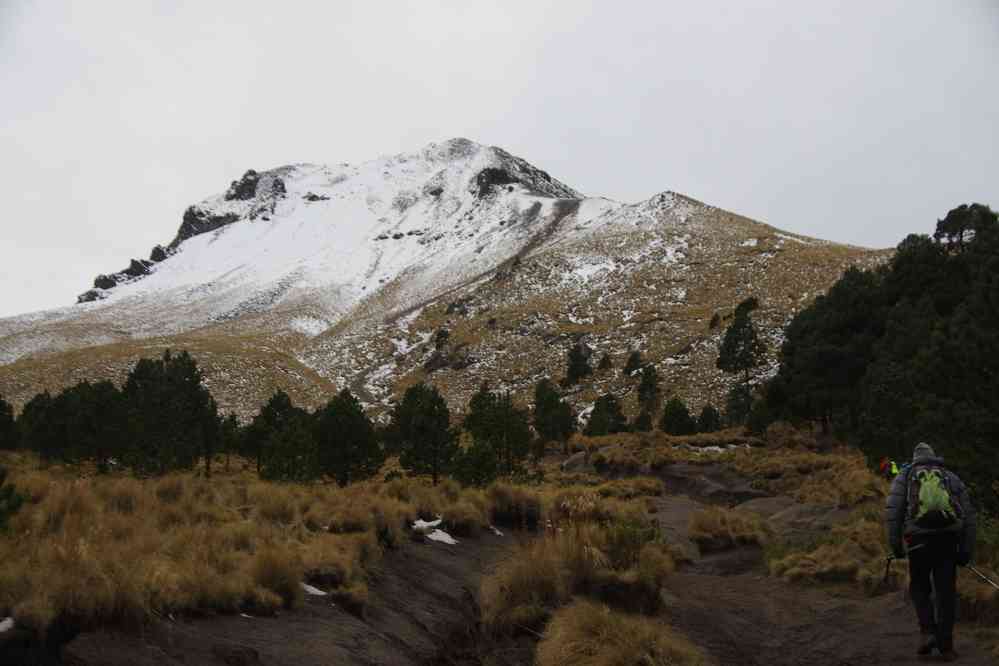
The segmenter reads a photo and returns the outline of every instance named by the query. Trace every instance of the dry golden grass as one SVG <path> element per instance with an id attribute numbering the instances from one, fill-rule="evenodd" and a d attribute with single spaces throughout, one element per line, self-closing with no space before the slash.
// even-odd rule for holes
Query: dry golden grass
<path id="1" fill-rule="evenodd" d="M 692 514 L 689 523 L 689 537 L 704 551 L 716 551 L 729 549 L 741 545 L 763 545 L 768 537 L 766 527 L 761 518 L 753 513 L 719 507 L 710 507 Z"/>
<path id="2" fill-rule="evenodd" d="M 498 635 L 539 629 L 554 610 L 568 603 L 576 595 L 588 595 L 629 611 L 649 612 L 658 608 L 660 590 L 668 574 L 675 570 L 675 563 L 668 548 L 658 541 L 658 534 L 642 513 L 639 502 L 629 505 L 618 500 L 606 500 L 590 492 L 583 495 L 571 495 L 553 516 L 547 530 L 538 538 L 524 543 L 489 576 L 484 579 L 480 588 L 480 603 L 484 626 Z M 610 517 L 606 509 L 593 508 L 602 502 L 623 504 L 622 516 Z"/>
<path id="3" fill-rule="evenodd" d="M 770 569 L 772 574 L 790 581 L 820 583 L 853 582 L 872 592 L 878 588 L 884 575 L 884 566 L 887 552 L 884 546 L 883 527 L 879 522 L 862 517 L 851 523 L 833 528 L 829 534 L 802 551 L 789 553 L 770 562 Z M 904 563 L 899 562 L 895 573 L 900 574 L 904 569 Z M 893 577 L 890 581 L 898 586 L 898 581 Z"/>
<path id="4" fill-rule="evenodd" d="M 272 484 L 258 481 L 248 472 L 217 474 L 210 481 L 195 474 L 178 474 L 143 481 L 123 476 L 80 476 L 82 470 L 55 466 L 41 471 L 32 456 L 3 453 L 0 462 L 10 469 L 10 479 L 29 500 L 11 520 L 10 533 L 0 538 L 0 613 L 12 613 L 19 623 L 42 632 L 56 618 L 67 618 L 83 627 L 107 625 L 136 626 L 154 614 L 243 611 L 266 615 L 301 602 L 301 583 L 306 580 L 331 592 L 337 601 L 356 613 L 361 611 L 367 598 L 367 574 L 385 550 L 410 539 L 408 525 L 417 517 L 443 516 L 449 528 L 462 535 L 473 535 L 489 525 L 497 499 L 503 515 L 538 524 L 543 508 L 540 494 L 508 484 L 484 491 L 465 491 L 450 481 L 435 488 L 420 479 L 404 479 L 385 484 L 374 482 L 349 486 Z"/>
<path id="5" fill-rule="evenodd" d="M 655 619 L 618 613 L 603 605 L 585 600 L 579 600 L 555 613 L 538 647 L 535 663 L 539 666 L 630 666 L 638 664 L 652 666 L 701 666 L 711 662 L 688 640 L 662 622 Z"/>
<path id="6" fill-rule="evenodd" d="M 802 502 L 843 507 L 854 507 L 867 502 L 883 500 L 887 493 L 887 484 L 869 469 L 862 453 L 850 450 L 842 450 L 828 454 L 786 449 L 758 449 L 751 451 L 739 451 L 729 455 L 727 461 L 735 470 L 751 479 L 754 486 L 773 495 L 789 495 Z"/>

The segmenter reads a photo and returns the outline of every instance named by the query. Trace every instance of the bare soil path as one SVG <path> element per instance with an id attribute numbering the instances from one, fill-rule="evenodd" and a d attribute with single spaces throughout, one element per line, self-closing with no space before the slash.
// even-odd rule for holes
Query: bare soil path
<path id="1" fill-rule="evenodd" d="M 744 666 L 880 666 L 933 663 L 933 659 L 918 658 L 915 653 L 918 631 L 913 608 L 902 591 L 871 598 L 847 586 L 819 588 L 793 584 L 768 576 L 760 548 L 750 547 L 702 556 L 686 534 L 691 514 L 710 504 L 733 504 L 743 499 L 739 480 L 724 478 L 726 471 L 704 468 L 686 480 L 687 495 L 660 497 L 656 503 L 656 517 L 665 535 L 693 557 L 694 561 L 669 578 L 666 617 L 721 665 Z M 955 638 L 961 665 L 993 664 L 971 638 L 969 627 L 958 625 Z"/>

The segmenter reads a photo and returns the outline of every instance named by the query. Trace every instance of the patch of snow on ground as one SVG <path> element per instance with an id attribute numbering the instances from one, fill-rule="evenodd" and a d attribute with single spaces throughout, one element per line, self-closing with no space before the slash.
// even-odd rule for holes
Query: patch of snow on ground
<path id="1" fill-rule="evenodd" d="M 420 307 L 397 321 L 397 326 L 402 332 L 408 333 L 410 325 L 420 316 L 424 308 Z"/>
<path id="2" fill-rule="evenodd" d="M 577 257 L 574 262 L 575 264 L 570 271 L 566 272 L 563 278 L 563 284 L 567 281 L 574 281 L 580 283 L 587 284 L 595 277 L 602 274 L 613 272 L 616 268 L 615 262 L 605 257 Z"/>
<path id="3" fill-rule="evenodd" d="M 0 633 L 3 633 L 9 631 L 14 628 L 14 620 L 12 617 L 8 617 L 1 621 L 0 622 Z"/>
<path id="4" fill-rule="evenodd" d="M 296 317 L 290 321 L 290 327 L 294 330 L 310 337 L 314 337 L 324 332 L 329 328 L 329 324 L 324 320 L 311 317 Z"/>
<path id="5" fill-rule="evenodd" d="M 809 241 L 800 238 L 780 233 L 775 234 L 781 239 L 790 240 L 801 244 L 808 245 L 812 245 L 813 243 Z"/>
<path id="6" fill-rule="evenodd" d="M 497 536 L 501 536 L 500 537 L 504 536 L 503 532 L 499 530 L 499 529 L 492 525 L 488 526 L 492 532 Z"/>
<path id="7" fill-rule="evenodd" d="M 743 241 L 740 244 L 741 247 L 756 247 L 758 244 L 758 238 L 752 238 Z"/>
<path id="8" fill-rule="evenodd" d="M 303 582 L 301 584 L 302 588 L 307 594 L 315 596 L 327 596 L 327 593 L 309 584 Z"/>
<path id="9" fill-rule="evenodd" d="M 440 526 L 442 522 L 442 518 L 438 518 L 433 521 L 425 521 L 421 519 L 417 519 L 413 524 L 413 530 L 424 530 L 432 528 L 436 528 Z"/>
<path id="10" fill-rule="evenodd" d="M 450 535 L 442 530 L 436 529 L 425 536 L 428 540 L 444 543 L 450 545 L 457 545 L 459 542 Z"/>

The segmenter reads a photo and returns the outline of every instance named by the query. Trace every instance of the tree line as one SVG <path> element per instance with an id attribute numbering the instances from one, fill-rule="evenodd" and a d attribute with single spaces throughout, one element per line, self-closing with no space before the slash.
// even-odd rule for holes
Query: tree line
<path id="1" fill-rule="evenodd" d="M 189 353 L 166 351 L 161 358 L 139 360 L 120 389 L 110 382 L 81 382 L 54 395 L 45 390 L 30 400 L 16 419 L 11 405 L 0 399 L 0 448 L 33 450 L 46 462 L 74 463 L 93 462 L 101 472 L 120 465 L 143 477 L 202 466 L 210 477 L 213 460 L 235 454 L 253 461 L 261 479 L 307 481 L 327 477 L 342 485 L 374 476 L 388 456 L 398 456 L 401 466 L 410 473 L 430 475 L 435 482 L 447 474 L 467 484 L 484 485 L 498 477 L 518 474 L 529 455 L 542 455 L 546 444 L 555 442 L 567 447 L 580 419 L 552 381 L 544 378 L 535 385 L 533 409 L 519 406 L 509 392 L 494 392 L 485 384 L 472 396 L 463 419 L 455 423 L 447 403 L 435 387 L 421 383 L 409 388 L 390 414 L 387 425 L 373 424 L 359 400 L 346 389 L 312 412 L 295 405 L 286 393 L 278 390 L 245 426 L 232 415 L 224 417 L 203 381 L 203 373 Z M 695 417 L 679 397 L 670 398 L 654 420 L 663 393 L 658 372 L 635 351 L 629 357 L 623 372 L 637 381 L 638 416 L 629 422 L 617 397 L 609 392 L 598 398 L 582 432 L 589 436 L 658 429 L 677 436 L 721 429 L 723 416 L 709 404 Z M 579 344 L 569 350 L 566 386 L 591 372 L 587 355 Z M 609 367 L 609 355 L 602 364 Z"/>
<path id="2" fill-rule="evenodd" d="M 933 236 L 910 235 L 899 244 L 893 257 L 885 264 L 869 270 L 849 269 L 831 289 L 795 316 L 786 329 L 778 374 L 765 386 L 754 407 L 765 421 L 776 419 L 818 423 L 824 431 L 844 437 L 875 458 L 886 455 L 903 461 L 918 441 L 928 441 L 974 485 L 978 496 L 999 509 L 993 486 L 999 454 L 999 276 L 999 218 L 987 205 L 959 205 L 938 222 Z"/>

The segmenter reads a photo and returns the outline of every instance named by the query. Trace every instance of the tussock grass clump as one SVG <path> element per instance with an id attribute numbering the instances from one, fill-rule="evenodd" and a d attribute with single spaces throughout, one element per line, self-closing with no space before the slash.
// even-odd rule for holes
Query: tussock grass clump
<path id="1" fill-rule="evenodd" d="M 821 454 L 805 451 L 781 449 L 767 449 L 748 452 L 738 452 L 731 456 L 730 463 L 737 471 L 751 479 L 753 486 L 776 495 L 789 495 L 802 502 L 843 507 L 853 507 L 871 501 L 880 501 L 887 495 L 887 487 L 884 481 L 870 471 L 862 453 L 846 450 L 830 454 Z"/>
<path id="2" fill-rule="evenodd" d="M 295 606 L 301 601 L 303 594 L 301 584 L 304 574 L 302 562 L 296 554 L 285 548 L 270 547 L 259 552 L 254 560 L 252 568 L 252 576 L 255 583 L 259 586 L 272 592 L 281 598 L 285 608 L 291 608 Z"/>
<path id="3" fill-rule="evenodd" d="M 718 507 L 710 507 L 692 514 L 689 525 L 689 537 L 704 551 L 716 551 L 729 549 L 741 545 L 761 545 L 767 542 L 768 535 L 765 525 L 757 514 Z"/>
<path id="4" fill-rule="evenodd" d="M 598 522 L 625 521 L 642 521 L 645 512 L 640 504 L 603 496 L 593 489 L 584 487 L 574 488 L 570 487 L 559 490 L 548 496 L 547 518 L 554 524 L 570 523 L 582 521 Z"/>
<path id="5" fill-rule="evenodd" d="M 607 482 L 598 486 L 597 493 L 603 497 L 610 497 L 628 500 L 640 497 L 662 496 L 666 490 L 665 485 L 661 479 L 650 477 L 637 477 L 626 479 L 621 479 Z"/>
<path id="6" fill-rule="evenodd" d="M 586 600 L 579 600 L 555 613 L 538 647 L 536 662 L 539 666 L 623 666 L 635 664 L 654 666 L 698 666 L 710 663 L 702 653 L 687 639 L 663 623 L 651 618 L 616 613 L 606 606 Z"/>
<path id="7" fill-rule="evenodd" d="M 543 501 L 539 492 L 520 486 L 516 486 L 504 483 L 496 483 L 487 490 L 487 499 L 491 505 L 491 517 L 494 525 L 532 530 L 536 530 L 542 520 L 543 508 Z"/>
<path id="8" fill-rule="evenodd" d="M 846 525 L 834 527 L 828 535 L 800 551 L 788 553 L 769 562 L 771 574 L 793 582 L 829 583 L 842 582 L 854 582 L 872 593 L 879 589 L 884 576 L 884 566 L 887 552 L 883 544 L 883 527 L 879 521 L 860 516 L 856 521 Z M 904 563 L 899 562 L 895 564 L 899 578 L 905 569 Z M 893 575 L 889 583 L 899 584 Z"/>
<path id="9" fill-rule="evenodd" d="M 657 535 L 654 530 L 640 525 L 614 524 L 607 526 L 581 522 L 559 530 L 548 531 L 543 536 L 520 545 L 491 575 L 484 579 L 480 588 L 480 602 L 484 626 L 497 635 L 539 630 L 554 610 L 570 602 L 575 595 L 588 595 L 630 612 L 651 612 L 658 608 L 660 590 L 664 580 L 676 568 L 668 549 L 654 541 Z"/>

